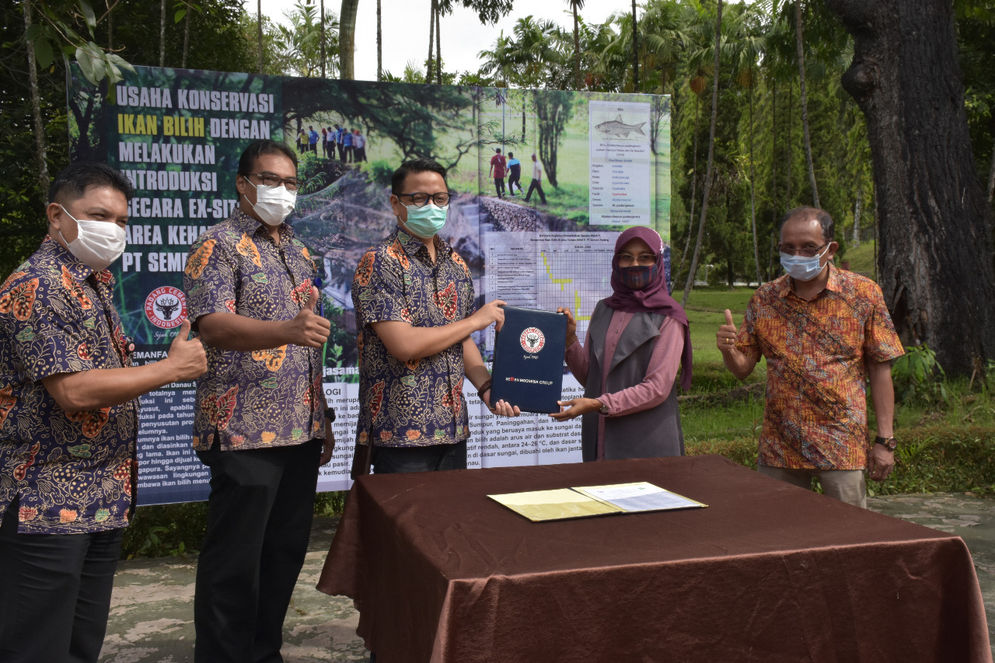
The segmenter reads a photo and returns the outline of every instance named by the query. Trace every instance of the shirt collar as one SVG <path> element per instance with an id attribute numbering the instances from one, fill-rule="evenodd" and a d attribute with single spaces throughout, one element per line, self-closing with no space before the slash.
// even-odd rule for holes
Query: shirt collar
<path id="1" fill-rule="evenodd" d="M 109 269 L 96 271 L 81 261 L 57 240 L 47 235 L 42 243 L 41 248 L 57 262 L 61 264 L 72 276 L 78 282 L 83 282 L 92 275 L 96 275 L 100 281 L 107 283 L 113 283 L 113 277 Z"/>
<path id="2" fill-rule="evenodd" d="M 421 239 L 412 235 L 399 225 L 395 232 L 399 242 L 407 254 L 413 256 L 423 250 L 427 256 L 427 247 Z M 433 238 L 437 256 L 448 255 L 450 250 L 449 244 L 437 234 Z"/>
<path id="3" fill-rule="evenodd" d="M 842 286 L 839 271 L 832 262 L 829 262 L 829 275 L 826 286 L 823 291 L 842 292 Z M 786 297 L 792 292 L 791 285 L 791 277 L 785 274 L 776 280 L 776 284 L 778 296 L 782 298 Z"/>
<path id="4" fill-rule="evenodd" d="M 250 235 L 260 234 L 269 237 L 269 226 L 261 221 L 244 212 L 241 207 L 237 207 L 232 216 L 232 222 L 235 227 Z M 294 236 L 294 231 L 285 221 L 278 226 L 279 235 L 282 242 L 291 240 Z"/>

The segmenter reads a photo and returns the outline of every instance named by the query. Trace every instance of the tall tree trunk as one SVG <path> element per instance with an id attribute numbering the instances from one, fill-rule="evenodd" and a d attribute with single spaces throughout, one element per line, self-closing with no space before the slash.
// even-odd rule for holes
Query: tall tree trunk
<path id="1" fill-rule="evenodd" d="M 928 343 L 948 374 L 969 375 L 995 356 L 995 315 L 990 304 L 995 298 L 992 258 L 991 212 L 974 169 L 951 3 L 938 0 L 827 0 L 827 5 L 838 14 L 855 39 L 854 60 L 843 78 L 844 88 L 854 97 L 866 116 L 873 163 L 877 210 L 880 284 L 904 343 Z"/>
<path id="2" fill-rule="evenodd" d="M 988 181 L 987 198 L 989 205 L 991 205 L 993 201 L 993 194 L 995 194 L 995 148 L 993 148 L 990 168 Z"/>
<path id="3" fill-rule="evenodd" d="M 756 217 L 756 196 L 755 173 L 754 150 L 754 80 L 751 67 L 751 79 L 749 91 L 749 153 L 750 175 L 750 198 L 752 234 L 756 274 L 757 283 L 759 287 L 761 282 Z"/>
<path id="4" fill-rule="evenodd" d="M 441 46 L 441 8 L 437 7 L 435 17 L 436 56 L 435 60 L 436 64 L 436 80 L 438 84 L 442 85 L 442 69 Z"/>
<path id="5" fill-rule="evenodd" d="M 339 55 L 340 61 L 339 74 L 342 79 L 351 80 L 355 79 L 354 68 L 355 26 L 359 0 L 342 0 L 341 4 L 339 22 Z"/>
<path id="6" fill-rule="evenodd" d="M 426 63 L 426 82 L 431 82 L 433 73 L 433 57 L 434 41 L 435 19 L 437 4 L 437 0 L 431 0 L 430 11 L 430 27 L 428 49 L 428 55 Z"/>
<path id="7" fill-rule="evenodd" d="M 382 55 L 382 13 L 381 0 L 377 0 L 377 81 L 383 81 Z"/>
<path id="8" fill-rule="evenodd" d="M 160 29 L 159 33 L 160 39 L 159 67 L 165 67 L 165 38 L 166 16 L 166 0 L 160 0 Z"/>
<path id="9" fill-rule="evenodd" d="M 633 57 L 634 91 L 638 91 L 639 87 L 638 51 L 638 33 L 637 26 L 636 1 L 632 0 L 632 21 Z"/>
<path id="10" fill-rule="evenodd" d="M 860 243 L 860 235 L 859 230 L 863 204 L 863 187 L 858 179 L 858 181 L 854 205 L 854 219 L 851 243 L 854 247 L 858 247 Z"/>
<path id="11" fill-rule="evenodd" d="M 793 87 L 789 82 L 788 89 L 787 135 L 785 144 L 787 153 L 785 158 L 786 168 L 785 175 L 786 179 L 785 192 L 785 207 L 788 208 L 794 207 L 793 176 L 793 127 L 794 113 L 792 112 L 793 106 Z"/>
<path id="12" fill-rule="evenodd" d="M 576 3 L 571 3 L 573 18 L 573 29 L 574 51 L 573 59 L 574 79 L 575 90 L 581 89 L 580 56 L 579 29 L 579 23 L 577 7 Z"/>
<path id="13" fill-rule="evenodd" d="M 772 75 L 771 98 L 772 111 L 771 116 L 771 196 L 772 203 L 771 208 L 771 227 L 776 229 L 779 208 L 781 207 L 778 198 L 778 182 L 777 177 L 778 171 L 777 146 L 778 127 L 777 122 L 777 77 Z M 771 252 L 765 275 L 770 276 L 772 272 L 773 255 Z"/>
<path id="14" fill-rule="evenodd" d="M 47 152 L 45 132 L 40 109 L 40 95 L 35 56 L 33 44 L 29 42 L 26 47 L 29 85 L 35 141 L 36 157 L 38 169 L 38 183 L 43 195 L 47 195 L 50 183 L 50 179 L 47 164 Z M 31 3 L 26 1 L 22 5 L 25 33 L 29 33 L 32 26 Z"/>
<path id="15" fill-rule="evenodd" d="M 808 172 L 812 194 L 813 205 L 817 208 L 821 207 L 818 192 L 815 174 L 807 111 L 806 75 L 805 68 L 801 0 L 795 0 L 795 19 L 796 47 L 799 72 L 801 117 L 802 122 L 804 146 Z"/>
<path id="16" fill-rule="evenodd" d="M 257 0 L 257 29 L 258 51 L 258 71 L 261 75 L 263 71 L 264 65 L 264 52 L 263 29 L 261 7 L 261 0 Z"/>
<path id="17" fill-rule="evenodd" d="M 695 247 L 682 299 L 682 306 L 686 307 L 693 286 L 703 239 L 710 192 L 712 184 L 715 136 L 717 121 L 718 101 L 721 29 L 722 0 L 718 0 L 716 4 L 716 20 L 714 54 L 712 103 L 707 161 L 702 204 Z"/>
<path id="18" fill-rule="evenodd" d="M 186 12 L 184 16 L 184 37 L 181 61 L 181 68 L 186 68 L 189 49 L 190 28 L 191 20 L 191 14 L 193 9 L 189 2 L 187 2 Z"/>
<path id="19" fill-rule="evenodd" d="M 326 48 L 325 21 L 324 0 L 320 0 L 320 38 L 321 42 L 320 47 L 320 57 L 321 63 L 320 70 L 322 79 L 326 78 Z"/>
<path id="20" fill-rule="evenodd" d="M 698 136 L 697 132 L 700 114 L 700 100 L 696 92 L 695 94 L 695 109 L 693 135 L 693 148 L 692 153 L 693 157 L 691 175 L 692 180 L 691 187 L 691 205 L 688 217 L 688 228 L 684 246 L 681 255 L 678 271 L 682 270 L 685 263 L 689 256 L 690 242 L 691 240 L 697 193 L 696 188 L 698 176 L 697 169 L 698 145 Z"/>

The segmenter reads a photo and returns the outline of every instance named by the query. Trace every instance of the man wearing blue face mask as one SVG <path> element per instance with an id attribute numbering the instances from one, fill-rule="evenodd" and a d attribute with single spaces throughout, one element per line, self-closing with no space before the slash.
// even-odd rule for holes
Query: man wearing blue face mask
<path id="1" fill-rule="evenodd" d="M 759 472 L 807 488 L 816 476 L 827 495 L 861 507 L 866 507 L 865 467 L 869 478 L 883 482 L 893 469 L 896 444 L 893 434 L 894 393 L 890 371 L 891 361 L 904 353 L 878 285 L 869 279 L 835 267 L 831 262 L 839 245 L 833 239 L 834 222 L 827 212 L 806 206 L 790 211 L 781 222 L 779 251 L 785 275 L 758 288 L 749 303 L 743 325 L 737 330 L 730 311 L 725 310 L 726 324 L 720 326 L 715 339 L 727 368 L 740 380 L 748 376 L 762 355 L 767 360 L 767 383 L 764 422 L 759 443 Z M 877 436 L 870 445 L 867 430 L 866 385 L 869 381 L 876 416 Z"/>
<path id="2" fill-rule="evenodd" d="M 451 197 L 444 167 L 433 161 L 421 159 L 403 163 L 393 174 L 390 204 L 399 226 L 381 244 L 367 251 L 359 263 L 353 282 L 352 293 L 359 331 L 360 365 L 360 410 L 357 431 L 357 455 L 373 445 L 372 462 L 375 473 L 423 471 L 466 468 L 466 443 L 469 436 L 467 408 L 463 392 L 464 379 L 469 379 L 485 404 L 496 414 L 514 417 L 520 410 L 502 401 L 490 402 L 490 378 L 471 333 L 503 322 L 502 300 L 493 300 L 475 311 L 473 282 L 466 261 L 438 234 L 446 222 Z"/>

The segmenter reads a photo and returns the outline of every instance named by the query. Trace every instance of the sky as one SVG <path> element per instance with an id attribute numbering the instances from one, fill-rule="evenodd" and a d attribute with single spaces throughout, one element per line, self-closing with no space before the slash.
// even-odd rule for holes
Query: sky
<path id="1" fill-rule="evenodd" d="M 458 72 L 478 70 L 480 63 L 478 52 L 493 47 L 502 29 L 509 36 L 517 19 L 527 16 L 550 20 L 572 31 L 572 22 L 568 0 L 517 0 L 517 8 L 495 25 L 482 25 L 475 13 L 457 6 L 453 13 L 441 19 L 441 47 L 445 70 Z M 394 75 L 401 76 L 408 61 L 423 70 L 428 50 L 430 0 L 382 0 L 383 68 Z M 355 78 L 359 80 L 376 80 L 376 0 L 359 0 L 356 29 Z M 631 0 L 586 0 L 580 14 L 587 23 L 603 23 L 611 14 L 631 11 Z M 286 24 L 285 14 L 293 9 L 298 0 L 262 0 L 262 13 L 273 20 Z M 339 13 L 340 0 L 324 0 L 326 12 Z M 254 15 L 257 5 L 256 0 L 245 0 L 246 11 Z M 313 0 L 318 7 L 321 0 Z"/>

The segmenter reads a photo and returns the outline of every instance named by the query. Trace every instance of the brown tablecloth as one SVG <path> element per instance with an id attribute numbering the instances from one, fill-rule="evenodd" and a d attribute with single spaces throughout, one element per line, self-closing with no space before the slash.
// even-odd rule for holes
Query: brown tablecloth
<path id="1" fill-rule="evenodd" d="M 320 591 L 353 597 L 360 612 L 358 633 L 377 655 L 378 662 L 642 661 L 779 662 L 909 661 L 988 662 L 992 660 L 983 602 L 970 554 L 961 538 L 867 511 L 776 481 L 716 456 L 687 457 L 362 477 L 352 489 L 319 582 Z M 533 523 L 487 498 L 488 494 L 645 480 L 707 504 L 710 508 Z"/>

